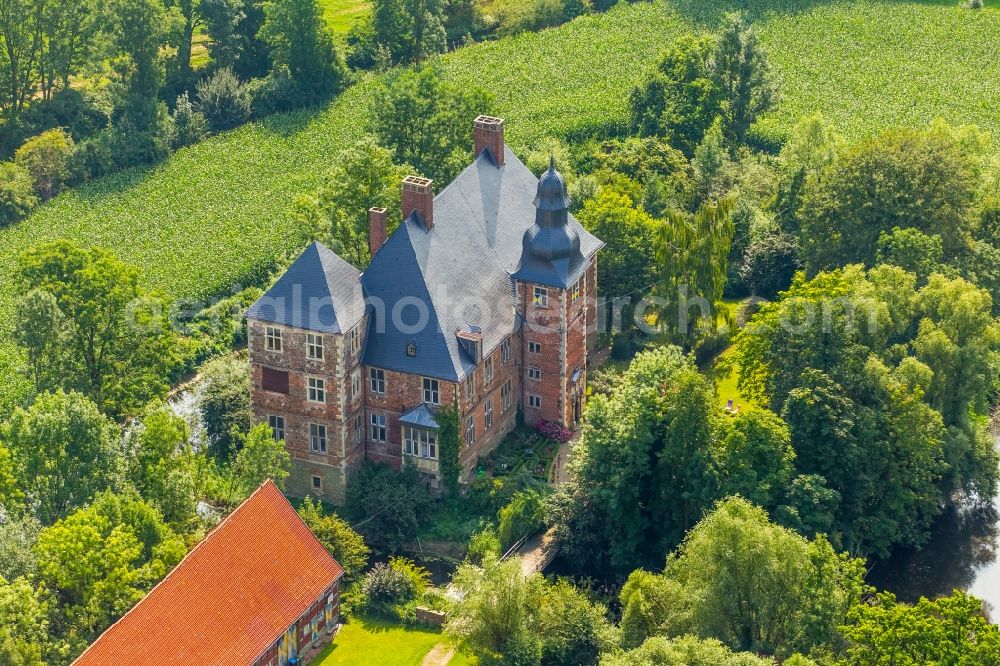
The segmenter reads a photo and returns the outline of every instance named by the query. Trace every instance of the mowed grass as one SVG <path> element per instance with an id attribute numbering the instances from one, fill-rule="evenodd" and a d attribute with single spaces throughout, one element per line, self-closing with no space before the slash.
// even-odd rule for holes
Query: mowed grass
<path id="1" fill-rule="evenodd" d="M 364 0 L 317 0 L 324 18 L 331 31 L 336 35 L 346 35 L 354 22 L 368 14 L 371 10 L 371 3 Z"/>
<path id="2" fill-rule="evenodd" d="M 939 116 L 953 123 L 974 122 L 997 134 L 1000 122 L 994 110 L 1000 106 L 1000 12 L 909 2 L 656 0 L 631 4 L 623 2 L 606 14 L 584 17 L 558 28 L 464 48 L 440 59 L 445 76 L 459 84 L 484 86 L 496 96 L 495 112 L 507 118 L 509 144 L 521 153 L 546 135 L 569 135 L 627 122 L 627 93 L 653 69 L 663 48 L 684 30 L 715 25 L 723 10 L 742 7 L 754 15 L 783 84 L 784 100 L 768 121 L 787 127 L 802 115 L 821 110 L 849 136 L 856 137 L 898 124 L 922 125 Z M 21 223 L 0 231 L 0 321 L 9 321 L 12 288 L 10 275 L 17 253 L 37 241 L 65 237 L 87 245 L 102 245 L 141 268 L 144 281 L 177 297 L 199 298 L 241 285 L 258 268 L 302 247 L 307 234 L 287 213 L 296 196 L 312 191 L 343 149 L 363 133 L 370 117 L 370 98 L 379 80 L 370 76 L 323 109 L 276 116 L 184 149 L 156 167 L 125 172 L 64 194 Z"/>
<path id="3" fill-rule="evenodd" d="M 311 662 L 311 666 L 354 666 L 363 664 L 374 666 L 419 666 L 427 654 L 438 644 L 447 644 L 447 639 L 439 632 L 411 628 L 372 619 L 357 619 L 345 624 L 338 633 L 331 645 Z M 464 654 L 456 654 L 448 666 L 472 666 L 476 660 Z"/>

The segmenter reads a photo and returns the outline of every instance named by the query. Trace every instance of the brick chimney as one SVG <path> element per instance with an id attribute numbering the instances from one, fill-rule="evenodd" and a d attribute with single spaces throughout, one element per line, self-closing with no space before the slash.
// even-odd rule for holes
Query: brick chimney
<path id="1" fill-rule="evenodd" d="M 368 213 L 369 229 L 368 240 L 369 244 L 370 256 L 374 257 L 379 248 L 384 244 L 387 238 L 387 212 L 385 208 L 372 207 Z"/>
<path id="2" fill-rule="evenodd" d="M 502 166 L 504 162 L 504 120 L 500 118 L 481 115 L 475 119 L 474 125 L 475 154 L 477 158 L 484 149 L 489 149 L 490 155 L 497 166 Z"/>
<path id="3" fill-rule="evenodd" d="M 433 180 L 411 175 L 404 178 L 402 185 L 402 211 L 404 222 L 412 212 L 416 212 L 426 231 L 430 231 L 433 226 Z"/>

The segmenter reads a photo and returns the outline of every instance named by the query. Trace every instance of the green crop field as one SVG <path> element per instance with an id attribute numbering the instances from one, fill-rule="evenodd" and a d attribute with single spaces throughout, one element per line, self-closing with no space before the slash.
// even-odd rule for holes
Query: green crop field
<path id="1" fill-rule="evenodd" d="M 767 122 L 785 127 L 803 114 L 821 110 L 851 137 L 899 124 L 922 125 L 939 116 L 953 123 L 976 123 L 996 133 L 1000 126 L 1000 12 L 990 9 L 975 11 L 958 8 L 957 3 L 909 2 L 671 0 L 618 5 L 607 14 L 584 17 L 559 28 L 464 48 L 441 59 L 443 70 L 452 81 L 489 88 L 496 96 L 496 111 L 507 119 L 510 145 L 520 151 L 547 134 L 564 135 L 627 120 L 627 93 L 653 67 L 661 51 L 681 30 L 714 26 L 723 10 L 743 6 L 755 17 L 783 84 L 784 101 Z M 343 148 L 365 131 L 372 91 L 379 81 L 369 77 L 323 109 L 278 116 L 211 139 L 181 151 L 159 166 L 120 174 L 60 196 L 21 223 L 0 231 L 0 317 L 10 313 L 10 272 L 18 251 L 39 240 L 63 237 L 111 248 L 123 259 L 141 266 L 146 282 L 179 297 L 199 297 L 224 291 L 273 259 L 302 246 L 305 238 L 286 213 L 295 196 L 312 190 Z M 336 14 L 350 3 L 337 1 L 325 7 Z"/>

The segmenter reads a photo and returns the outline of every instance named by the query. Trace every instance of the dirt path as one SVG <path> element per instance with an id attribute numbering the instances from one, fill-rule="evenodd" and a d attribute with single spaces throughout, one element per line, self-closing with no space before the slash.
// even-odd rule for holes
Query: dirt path
<path id="1" fill-rule="evenodd" d="M 438 644 L 423 658 L 421 666 L 446 666 L 451 660 L 455 653 L 456 649 L 452 646 L 444 644 Z"/>

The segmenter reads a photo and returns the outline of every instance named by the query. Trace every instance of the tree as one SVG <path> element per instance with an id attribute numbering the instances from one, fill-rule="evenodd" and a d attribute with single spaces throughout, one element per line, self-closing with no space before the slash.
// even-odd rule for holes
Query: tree
<path id="1" fill-rule="evenodd" d="M 160 0 L 108 0 L 109 34 L 115 56 L 113 64 L 116 75 L 115 108 L 112 120 L 122 140 L 116 160 L 124 165 L 155 161 L 165 156 L 169 149 L 166 106 L 158 98 L 165 76 L 163 48 L 181 20 L 176 8 L 169 12 Z"/>
<path id="2" fill-rule="evenodd" d="M 212 130 L 217 132 L 233 128 L 243 123 L 249 118 L 251 110 L 251 101 L 249 93 L 230 68 L 221 68 L 197 84 L 197 106 Z"/>
<path id="3" fill-rule="evenodd" d="M 976 501 L 996 483 L 995 453 L 982 429 L 988 410 L 986 402 L 995 367 L 988 351 L 1000 344 L 988 294 L 961 280 L 932 275 L 927 285 L 918 291 L 915 276 L 893 265 L 865 270 L 859 266 L 817 275 L 812 281 L 799 277 L 779 302 L 762 306 L 748 330 L 737 335 L 735 357 L 740 368 L 740 391 L 770 405 L 789 424 L 798 473 L 819 477 L 798 490 L 814 489 L 823 506 L 832 508 L 835 516 L 831 537 L 854 552 L 885 554 L 895 542 L 920 546 L 943 501 Z"/>
<path id="4" fill-rule="evenodd" d="M 251 401 L 250 370 L 247 359 L 229 355 L 209 362 L 202 368 L 202 381 L 197 391 L 200 404 L 201 415 L 212 452 L 220 459 L 225 459 L 231 456 L 234 448 L 233 432 L 246 433 L 251 429 L 253 414 Z"/>
<path id="5" fill-rule="evenodd" d="M 14 337 L 19 344 L 30 351 L 28 355 L 28 367 L 36 394 L 55 390 L 61 386 L 64 379 L 63 354 L 67 327 L 55 296 L 50 292 L 39 289 L 32 289 L 18 301 Z"/>
<path id="6" fill-rule="evenodd" d="M 424 482 L 415 468 L 408 466 L 399 472 L 384 464 L 365 463 L 354 475 L 346 491 L 346 511 L 356 529 L 365 536 L 367 542 L 390 552 L 396 552 L 406 543 L 415 538 L 420 526 L 420 519 L 429 508 L 431 500 Z"/>
<path id="7" fill-rule="evenodd" d="M 344 67 L 334 45 L 332 36 L 326 28 L 316 0 L 270 0 L 264 4 L 265 20 L 260 32 L 260 38 L 271 47 L 271 57 L 275 67 L 284 68 L 295 83 L 304 103 L 309 104 L 326 98 L 336 93 L 341 89 L 345 75 Z"/>
<path id="8" fill-rule="evenodd" d="M 396 63 L 414 63 L 419 65 L 428 57 L 445 51 L 447 47 L 447 39 L 445 27 L 447 3 L 439 0 L 376 0 L 373 4 L 371 28 L 375 41 L 387 50 L 392 61 Z"/>
<path id="9" fill-rule="evenodd" d="M 200 0 L 200 12 L 204 18 L 206 31 L 212 37 L 208 47 L 213 63 L 219 67 L 231 67 L 236 75 L 244 80 L 264 76 L 271 67 L 269 47 L 259 36 L 261 27 L 265 21 L 264 0 Z"/>
<path id="10" fill-rule="evenodd" d="M 307 496 L 298 510 L 299 515 L 317 538 L 334 558 L 344 569 L 347 580 L 354 580 L 359 576 L 367 564 L 370 552 L 362 537 L 350 527 L 350 525 L 335 513 L 325 513 L 320 503 Z"/>
<path id="11" fill-rule="evenodd" d="M 739 270 L 740 276 L 753 295 L 768 299 L 772 299 L 791 285 L 794 276 L 800 267 L 798 242 L 795 237 L 779 233 L 767 235 L 750 243 L 745 250 L 742 264 Z"/>
<path id="12" fill-rule="evenodd" d="M 449 617 L 446 632 L 483 659 L 503 663 L 538 664 L 541 648 L 539 638 L 533 631 L 535 616 L 539 612 L 544 583 L 537 574 L 526 577 L 522 572 L 520 558 L 515 557 L 502 562 L 490 558 L 481 568 L 468 564 L 462 565 L 453 577 L 453 585 L 464 595 Z"/>
<path id="13" fill-rule="evenodd" d="M 705 203 L 693 214 L 670 210 L 666 217 L 658 226 L 656 238 L 657 263 L 660 267 L 658 293 L 666 302 L 661 313 L 662 325 L 672 341 L 679 344 L 690 344 L 696 326 L 703 321 L 714 321 L 727 279 L 728 257 L 734 231 L 732 214 L 734 198 L 728 197 L 716 202 Z M 692 306 L 700 309 L 698 315 L 692 316 Z"/>
<path id="14" fill-rule="evenodd" d="M 27 579 L 22 577 L 9 580 L 0 575 L 0 662 L 14 666 L 44 666 L 43 656 L 48 658 L 54 646 L 50 644 L 49 625 L 50 602 L 45 596 L 45 589 L 38 589 Z"/>
<path id="15" fill-rule="evenodd" d="M 722 116 L 724 129 L 731 146 L 745 145 L 748 131 L 758 117 L 775 106 L 779 98 L 778 87 L 757 32 L 742 13 L 730 13 L 724 18 L 713 57 L 713 74 L 725 100 Z"/>
<path id="16" fill-rule="evenodd" d="M 63 91 L 70 89 L 70 78 L 92 59 L 95 38 L 98 32 L 101 18 L 98 4 L 93 0 L 79 0 L 74 2 L 47 2 L 41 5 L 41 29 L 42 33 L 41 52 L 39 59 L 40 81 L 43 99 L 50 100 L 58 83 Z"/>
<path id="17" fill-rule="evenodd" d="M 60 603 L 60 614 L 72 632 L 89 641 L 133 605 L 185 555 L 184 541 L 164 524 L 158 512 L 132 492 L 118 495 L 109 491 L 99 495 L 91 506 L 79 510 L 41 531 L 36 548 L 40 581 L 55 593 Z"/>
<path id="18" fill-rule="evenodd" d="M 168 523 L 181 527 L 196 518 L 195 469 L 194 453 L 190 445 L 190 434 L 185 420 L 173 414 L 165 404 L 150 410 L 140 423 L 130 431 L 126 444 L 130 447 L 127 476 L 146 501 L 158 509 Z"/>
<path id="19" fill-rule="evenodd" d="M 716 45 L 715 39 L 708 36 L 685 35 L 677 39 L 669 48 L 652 77 L 630 94 L 630 102 L 633 128 L 642 136 L 663 136 L 674 146 L 691 157 L 708 129 L 723 110 L 723 95 L 712 69 L 712 60 Z"/>
<path id="20" fill-rule="evenodd" d="M 578 219 L 585 228 L 605 242 L 606 246 L 598 256 L 599 288 L 601 295 L 613 298 L 646 293 L 656 283 L 656 221 L 624 193 L 608 188 L 602 188 L 596 197 L 587 201 L 578 215 Z"/>
<path id="21" fill-rule="evenodd" d="M 817 183 L 837 160 L 844 150 L 844 139 L 832 129 L 820 112 L 800 119 L 792 129 L 778 156 L 780 181 L 775 202 L 773 207 L 782 232 L 798 238 L 801 226 L 800 215 L 803 193 L 810 187 L 815 187 Z"/>
<path id="22" fill-rule="evenodd" d="M 62 188 L 69 176 L 69 161 L 74 149 L 74 144 L 71 136 L 61 129 L 51 129 L 27 141 L 15 152 L 15 162 L 23 167 L 31 174 L 34 190 L 43 201 L 51 198 Z"/>
<path id="23" fill-rule="evenodd" d="M 160 294 L 143 290 L 139 285 L 139 272 L 101 248 L 85 249 L 63 240 L 34 245 L 19 256 L 18 275 L 23 294 L 35 290 L 49 292 L 60 309 L 58 318 L 51 310 L 51 301 L 44 307 L 22 307 L 20 314 L 26 317 L 41 316 L 41 321 L 25 320 L 18 325 L 22 331 L 35 331 L 33 335 L 21 337 L 32 365 L 54 361 L 63 374 L 61 388 L 82 391 L 103 410 L 113 414 L 125 413 L 167 392 L 169 372 L 173 364 L 176 336 L 170 327 L 167 315 L 170 303 Z M 59 321 L 65 324 L 57 343 L 38 334 L 44 326 Z M 54 359 L 50 354 L 54 351 L 60 352 Z"/>
<path id="24" fill-rule="evenodd" d="M 188 93 L 185 92 L 177 98 L 173 115 L 174 133 L 172 144 L 172 148 L 176 150 L 197 143 L 206 137 L 209 131 L 208 122 L 204 114 L 196 108 L 190 100 Z"/>
<path id="25" fill-rule="evenodd" d="M 22 166 L 9 162 L 0 162 L 0 228 L 11 225 L 25 217 L 38 203 L 38 198 L 34 190 L 34 186 L 30 172 Z"/>
<path id="26" fill-rule="evenodd" d="M 980 161 L 978 143 L 981 139 L 939 123 L 926 130 L 895 130 L 860 142 L 849 149 L 817 179 L 810 181 L 805 188 L 800 214 L 803 257 L 809 274 L 853 262 L 874 263 L 879 235 L 896 229 L 913 228 L 928 236 L 941 236 L 944 259 L 948 260 L 961 253 L 967 246 L 974 219 L 971 213 L 976 194 Z"/>
<path id="27" fill-rule="evenodd" d="M 900 604 L 890 592 L 881 593 L 870 602 L 856 605 L 851 611 L 843 631 L 850 644 L 847 653 L 848 659 L 840 663 L 856 666 L 880 666 L 885 663 L 900 666 L 915 666 L 925 664 L 951 664 L 958 666 L 1000 663 L 1000 629 L 983 615 L 981 600 L 956 590 L 952 595 L 932 601 L 922 597 L 916 605 Z"/>
<path id="28" fill-rule="evenodd" d="M 0 77 L 0 113 L 4 121 L 4 139 L 9 146 L 17 135 L 21 115 L 26 105 L 35 93 L 38 85 L 38 63 L 42 47 L 36 5 L 32 0 L 0 0 Z"/>
<path id="29" fill-rule="evenodd" d="M 410 167 L 394 165 L 392 153 L 368 135 L 342 152 L 334 162 L 335 166 L 328 172 L 315 196 L 302 198 L 296 202 L 296 214 L 310 226 L 316 229 L 316 233 L 340 256 L 363 271 L 370 261 L 368 238 L 369 229 L 368 210 L 374 207 L 386 208 L 390 235 L 400 224 L 401 181 L 411 171 Z"/>
<path id="30" fill-rule="evenodd" d="M 717 504 L 715 510 L 694 527 L 677 553 L 668 558 L 663 577 L 679 585 L 681 609 L 673 611 L 674 622 L 660 629 L 669 637 L 691 632 L 706 638 L 716 638 L 733 649 L 788 657 L 794 651 L 807 652 L 816 646 L 837 650 L 842 642 L 838 629 L 864 591 L 864 561 L 837 554 L 822 535 L 810 541 L 769 521 L 766 512 L 741 498 L 729 498 Z"/>
<path id="31" fill-rule="evenodd" d="M 585 595 L 565 580 L 561 579 L 546 587 L 541 597 L 537 621 L 537 631 L 541 639 L 541 666 L 586 666 L 596 664 L 601 654 L 611 648 L 616 642 L 616 633 L 606 618 L 607 610 L 603 605 L 592 603 Z"/>
<path id="32" fill-rule="evenodd" d="M 694 636 L 685 636 L 680 638 L 670 639 L 659 637 L 651 638 L 637 648 L 624 653 L 608 655 L 601 660 L 601 666 L 772 666 L 772 660 L 744 652 L 734 653 L 716 639 L 701 639 Z M 791 659 L 784 663 L 792 665 Z"/>
<path id="33" fill-rule="evenodd" d="M 122 457 L 117 445 L 117 434 L 113 422 L 101 414 L 93 403 L 80 394 L 59 392 L 39 395 L 28 409 L 17 408 L 0 429 L 0 439 L 10 450 L 20 486 L 28 493 L 36 515 L 43 524 L 48 524 L 76 508 L 84 505 L 99 491 L 111 487 L 121 478 Z"/>
<path id="34" fill-rule="evenodd" d="M 445 81 L 433 67 L 426 67 L 419 71 L 405 70 L 392 77 L 375 95 L 372 129 L 379 143 L 392 151 L 396 164 L 409 164 L 420 174 L 442 183 L 450 182 L 471 160 L 473 146 L 471 118 L 489 112 L 492 102 L 489 95 L 481 89 L 458 86 Z"/>
<path id="35" fill-rule="evenodd" d="M 186 88 L 190 82 L 192 77 L 191 63 L 193 40 L 196 30 L 203 24 L 202 15 L 200 9 L 201 0 L 165 0 L 166 6 L 174 8 L 180 17 L 180 26 L 172 37 L 172 41 L 176 42 L 176 54 L 172 60 L 171 75 L 175 87 Z"/>
<path id="36" fill-rule="evenodd" d="M 33 548 L 42 525 L 31 514 L 26 514 L 19 519 L 9 518 L 6 523 L 0 524 L 0 576 L 9 581 L 13 581 L 19 578 L 33 578 L 37 571 L 37 563 Z"/>
<path id="37" fill-rule="evenodd" d="M 740 495 L 755 504 L 767 508 L 778 506 L 795 471 L 795 456 L 788 427 L 777 415 L 767 410 L 745 410 L 730 418 L 721 420 L 719 426 L 719 451 L 716 455 L 721 485 L 727 493 Z"/>
<path id="38" fill-rule="evenodd" d="M 622 378 L 617 391 L 609 397 L 596 395 L 588 402 L 583 437 L 571 458 L 572 481 L 558 489 L 549 507 L 549 523 L 555 527 L 562 554 L 582 572 L 628 572 L 638 566 L 652 566 L 680 541 L 686 531 L 697 521 L 703 509 L 716 499 L 718 487 L 713 460 L 713 426 L 717 405 L 711 385 L 674 346 L 638 354 Z"/>
<path id="39" fill-rule="evenodd" d="M 271 479 L 279 488 L 283 488 L 285 480 L 290 472 L 291 461 L 283 440 L 275 440 L 270 427 L 266 424 L 260 424 L 250 429 L 245 435 L 234 429 L 231 435 L 236 447 L 236 452 L 229 467 L 227 481 L 228 503 L 236 505 L 247 497 L 266 480 Z"/>

